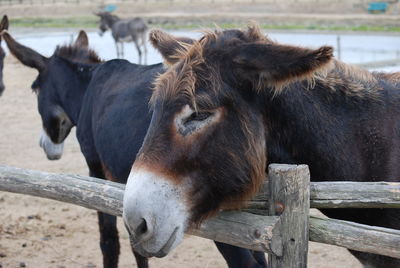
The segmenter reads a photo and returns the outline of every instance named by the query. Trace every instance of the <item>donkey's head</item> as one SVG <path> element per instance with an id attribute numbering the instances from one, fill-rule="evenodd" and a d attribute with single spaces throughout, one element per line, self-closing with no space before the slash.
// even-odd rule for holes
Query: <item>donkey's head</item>
<path id="1" fill-rule="evenodd" d="M 286 84 L 303 79 L 310 78 L 313 73 L 327 64 L 332 56 L 332 49 L 327 47 L 314 50 L 277 44 L 266 38 L 255 25 L 246 31 L 230 30 L 207 33 L 199 40 L 190 45 L 179 42 L 167 34 L 159 31 L 153 31 L 150 36 L 151 40 L 172 66 L 156 80 L 151 103 L 153 110 L 153 117 L 142 147 L 131 170 L 124 197 L 124 219 L 136 250 L 144 255 L 161 256 L 166 254 L 181 241 L 185 229 L 200 222 L 221 209 L 239 207 L 258 190 L 265 176 L 267 159 L 266 146 L 267 127 L 266 112 L 267 99 Z M 178 47 L 178 53 L 171 53 L 170 47 Z"/>
<path id="2" fill-rule="evenodd" d="M 94 12 L 94 15 L 98 16 L 100 18 L 99 25 L 99 35 L 102 36 L 105 32 L 111 28 L 114 23 L 114 22 L 118 20 L 118 17 L 114 15 L 113 15 L 109 12 Z"/>
<path id="3" fill-rule="evenodd" d="M 79 112 L 79 101 L 76 100 L 83 95 L 84 91 L 81 87 L 81 80 L 85 79 L 86 69 L 90 68 L 90 64 L 96 63 L 100 61 L 95 53 L 88 49 L 88 39 L 85 32 L 81 31 L 74 44 L 67 46 L 58 47 L 51 57 L 46 57 L 31 49 L 19 43 L 7 32 L 3 32 L 3 37 L 7 44 L 9 49 L 13 55 L 25 65 L 37 69 L 39 73 L 37 77 L 32 84 L 33 91 L 37 94 L 38 104 L 38 109 L 41 116 L 43 129 L 40 141 L 40 145 L 44 150 L 49 160 L 55 160 L 61 157 L 63 150 L 63 142 L 76 122 L 75 121 Z"/>
<path id="4" fill-rule="evenodd" d="M 3 80 L 3 69 L 4 63 L 5 53 L 1 46 L 1 34 L 0 36 L 0 96 L 1 96 L 5 88 Z M 0 23 L 0 32 L 1 32 L 8 29 L 9 24 L 7 15 L 4 15 Z"/>

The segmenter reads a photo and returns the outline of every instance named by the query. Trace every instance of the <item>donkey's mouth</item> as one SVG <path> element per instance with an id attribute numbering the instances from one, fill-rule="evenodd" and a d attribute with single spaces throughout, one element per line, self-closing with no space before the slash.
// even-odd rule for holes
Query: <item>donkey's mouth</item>
<path id="1" fill-rule="evenodd" d="M 172 234 L 167 242 L 158 253 L 155 254 L 155 257 L 162 258 L 160 257 L 165 257 L 170 251 L 176 239 L 176 237 L 179 227 L 176 227 Z"/>
<path id="2" fill-rule="evenodd" d="M 150 252 L 146 251 L 143 247 L 143 243 L 138 244 L 134 242 L 131 236 L 130 235 L 130 240 L 132 248 L 141 255 L 148 258 L 153 257 L 161 258 L 167 256 L 173 246 L 176 239 L 179 228 L 180 227 L 176 227 L 168 240 L 161 249 L 157 252 Z"/>

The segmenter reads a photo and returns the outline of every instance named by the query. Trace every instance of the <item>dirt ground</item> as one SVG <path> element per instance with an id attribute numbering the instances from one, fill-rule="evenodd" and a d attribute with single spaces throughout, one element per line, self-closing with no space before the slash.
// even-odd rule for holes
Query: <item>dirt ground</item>
<path id="1" fill-rule="evenodd" d="M 14 194 L 0 192 L 0 267 L 88 267 L 101 267 L 101 254 L 98 244 L 99 238 L 96 212 L 76 206 L 49 200 Z M 38 143 L 41 124 L 36 105 L 36 97 L 29 88 L 36 75 L 36 71 L 23 66 L 12 57 L 8 55 L 5 61 L 4 74 L 6 89 L 0 100 L 0 164 L 51 172 L 64 173 L 87 174 L 87 169 L 73 131 L 66 141 L 64 155 L 60 161 L 48 161 Z M 219 254 L 211 241 L 195 237 L 188 236 L 181 245 L 167 257 L 160 259 L 154 258 L 150 260 L 151 267 L 169 267 L 173 268 L 186 267 L 225 267 L 225 262 Z M 330 268 L 345 267 L 357 268 L 362 266 L 345 249 L 311 242 L 309 253 L 309 267 L 317 267 Z M 134 259 L 130 251 L 127 234 L 120 220 L 118 224 L 121 238 L 121 250 L 120 267 L 134 267 Z"/>

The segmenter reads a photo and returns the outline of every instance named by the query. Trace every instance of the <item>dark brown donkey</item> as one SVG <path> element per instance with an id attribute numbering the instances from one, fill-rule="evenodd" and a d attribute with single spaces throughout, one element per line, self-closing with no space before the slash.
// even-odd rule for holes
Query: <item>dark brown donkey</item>
<path id="1" fill-rule="evenodd" d="M 77 132 L 86 127 L 90 122 L 90 114 L 78 125 L 80 110 L 91 108 L 92 102 L 83 100 L 90 99 L 88 92 L 93 94 L 93 90 L 88 90 L 93 75 L 100 68 L 104 71 L 100 76 L 115 84 L 118 78 L 112 81 L 109 74 L 116 71 L 110 68 L 110 64 L 102 63 L 96 53 L 88 48 L 88 39 L 86 33 L 81 31 L 75 43 L 71 45 L 57 47 L 52 57 L 46 57 L 27 47 L 15 41 L 9 33 L 3 31 L 3 36 L 12 54 L 18 58 L 23 64 L 38 70 L 38 76 L 31 86 L 37 95 L 38 101 L 38 109 L 41 116 L 43 129 L 40 144 L 49 159 L 59 159 L 62 155 L 64 141 L 73 126 L 78 126 Z M 116 268 L 118 264 L 119 246 L 116 224 L 116 217 L 104 213 L 98 212 L 100 232 L 100 245 L 103 255 L 103 263 L 105 268 Z M 108 148 L 89 147 L 87 141 L 92 135 L 92 131 L 82 131 L 87 134 L 79 141 L 90 171 L 90 175 L 106 179 L 97 151 L 101 149 L 107 155 L 116 156 L 112 153 L 113 149 L 112 141 L 101 143 Z M 135 154 L 127 155 L 125 160 L 128 164 L 117 160 L 113 163 L 105 162 L 110 165 L 113 172 L 117 169 L 126 169 L 128 173 Z M 147 259 L 135 253 L 139 268 L 148 268 Z M 122 61 L 120 70 L 130 63 Z M 122 182 L 128 175 L 123 176 L 119 174 Z M 95 104 L 101 102 L 100 98 L 96 98 Z M 127 146 L 134 151 L 134 144 Z M 98 122 L 104 122 L 104 120 L 94 120 Z M 99 85 L 104 85 L 100 81 Z M 111 98 L 106 100 L 111 102 Z M 146 108 L 147 104 L 142 104 Z M 101 68 L 104 65 L 108 67 Z"/>
<path id="2" fill-rule="evenodd" d="M 129 177 L 124 198 L 124 220 L 138 251 L 148 256 L 168 253 L 182 241 L 184 231 L 220 210 L 238 205 L 231 200 L 247 199 L 256 192 L 264 178 L 267 165 L 271 163 L 309 164 L 312 181 L 336 180 L 377 181 L 400 181 L 400 74 L 371 73 L 365 70 L 345 64 L 333 58 L 331 46 L 312 49 L 284 45 L 271 41 L 255 26 L 246 31 L 230 30 L 206 33 L 199 41 L 189 45 L 183 45 L 180 53 L 173 55 L 168 48 L 179 43 L 174 38 L 160 31 L 153 31 L 150 38 L 154 45 L 173 66 L 157 79 L 151 101 L 153 112 L 152 121 Z M 324 209 L 323 213 L 330 217 L 372 225 L 400 229 L 400 209 Z M 351 251 L 367 267 L 400 267 L 400 260 L 388 257 Z"/>
<path id="3" fill-rule="evenodd" d="M 12 53 L 24 64 L 37 69 L 40 74 L 31 86 L 38 96 L 38 108 L 42 119 L 43 131 L 40 143 L 49 159 L 59 159 L 62 154 L 62 144 L 73 126 L 76 126 L 77 137 L 89 168 L 91 176 L 126 183 L 133 162 L 142 143 L 151 119 L 148 103 L 151 96 L 152 81 L 165 70 L 162 63 L 148 66 L 132 64 L 125 60 L 113 60 L 105 62 L 101 62 L 94 51 L 88 49 L 88 41 L 85 33 L 81 32 L 74 45 L 58 47 L 53 55 L 48 58 L 16 42 L 7 32 L 3 35 Z M 99 212 L 100 244 L 102 250 L 104 267 L 117 268 L 119 251 L 118 232 L 116 226 L 116 217 Z M 262 252 L 254 252 L 220 243 L 216 243 L 218 248 L 225 258 L 231 268 L 238 268 L 245 267 L 258 268 L 265 267 L 265 258 Z M 147 259 L 135 254 L 139 268 L 147 267 Z"/>
<path id="4" fill-rule="evenodd" d="M 3 80 L 3 69 L 4 63 L 5 53 L 1 46 L 1 34 L 0 37 L 0 97 L 4 91 L 5 88 Z M 4 31 L 2 30 L 7 30 L 9 26 L 8 18 L 7 15 L 4 15 L 0 23 L 0 32 Z"/>

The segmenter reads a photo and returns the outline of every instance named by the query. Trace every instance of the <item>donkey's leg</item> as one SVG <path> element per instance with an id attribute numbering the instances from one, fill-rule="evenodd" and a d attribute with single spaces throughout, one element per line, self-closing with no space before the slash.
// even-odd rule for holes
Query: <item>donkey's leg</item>
<path id="1" fill-rule="evenodd" d="M 144 33 L 141 38 L 142 42 L 142 45 L 144 49 L 144 64 L 147 64 L 147 55 L 148 51 L 147 53 L 146 39 L 146 35 Z"/>
<path id="2" fill-rule="evenodd" d="M 118 237 L 118 233 L 116 223 L 116 216 L 111 215 L 100 212 L 98 212 L 98 218 L 100 234 L 100 246 L 103 256 L 103 268 L 118 268 L 118 261 L 120 250 L 120 246 Z M 90 165 L 89 170 L 90 168 L 90 176 L 99 178 L 106 179 L 100 164 L 96 164 L 94 165 Z"/>
<path id="3" fill-rule="evenodd" d="M 139 64 L 143 63 L 142 62 L 142 52 L 140 48 L 139 43 L 137 38 L 133 38 L 133 41 L 137 50 L 139 58 Z"/>
<path id="4" fill-rule="evenodd" d="M 121 51 L 120 49 L 121 53 L 121 58 L 124 59 L 124 42 L 119 43 L 121 44 Z"/>
<path id="5" fill-rule="evenodd" d="M 267 263 L 265 252 L 257 251 L 251 251 L 252 254 L 254 258 L 257 262 L 257 263 L 261 265 L 260 267 L 266 267 L 268 266 Z"/>
<path id="6" fill-rule="evenodd" d="M 370 209 L 362 208 L 360 209 L 322 209 L 319 210 L 329 217 L 338 219 L 376 226 L 395 229 L 400 230 L 400 209 Z M 400 259 L 368 253 L 351 250 L 349 250 L 363 265 L 363 267 L 368 268 L 395 268 L 400 267 Z"/>
<path id="7" fill-rule="evenodd" d="M 115 39 L 115 44 L 116 48 L 117 58 L 119 58 L 119 46 L 117 41 Z"/>
<path id="8" fill-rule="evenodd" d="M 399 268 L 400 266 L 400 259 L 396 259 L 391 257 L 383 256 L 375 254 L 368 253 L 349 250 L 362 264 L 364 268 L 395 268 Z"/>
<path id="9" fill-rule="evenodd" d="M 118 232 L 116 225 L 117 224 L 117 220 L 116 216 L 111 215 L 100 212 L 98 212 L 98 217 L 100 233 L 100 245 L 103 256 L 103 268 L 118 268 L 118 259 L 120 251 Z"/>
<path id="10" fill-rule="evenodd" d="M 240 268 L 244 267 L 249 268 L 267 268 L 267 262 L 264 253 L 260 252 L 256 252 L 246 249 L 214 241 L 219 251 L 223 256 L 228 265 L 229 268 Z"/>

